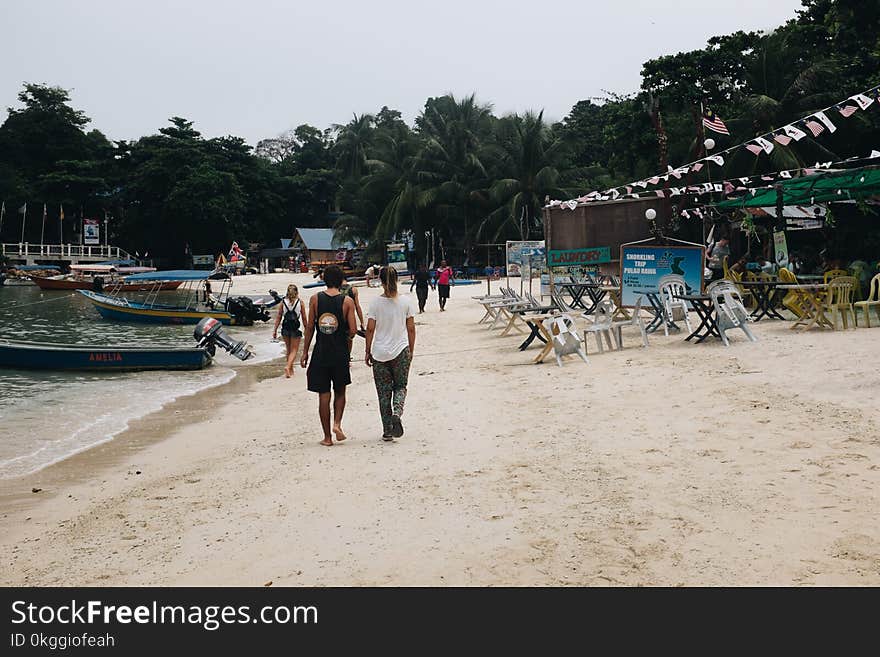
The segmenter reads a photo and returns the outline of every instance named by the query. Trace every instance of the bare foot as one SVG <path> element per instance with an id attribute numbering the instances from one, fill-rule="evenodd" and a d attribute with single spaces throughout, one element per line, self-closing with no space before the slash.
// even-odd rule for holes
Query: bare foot
<path id="1" fill-rule="evenodd" d="M 333 431 L 335 435 L 338 442 L 341 442 L 347 439 L 347 437 L 343 432 L 341 428 L 341 427 L 336 426 L 338 427 L 334 427 Z"/>
<path id="2" fill-rule="evenodd" d="M 324 440 L 320 441 L 319 445 L 329 446 L 333 446 L 333 443 L 331 438 L 325 438 Z"/>
<path id="3" fill-rule="evenodd" d="M 292 372 L 291 374 L 291 370 L 289 366 L 288 366 L 284 368 L 285 377 L 287 378 L 291 378 Z"/>

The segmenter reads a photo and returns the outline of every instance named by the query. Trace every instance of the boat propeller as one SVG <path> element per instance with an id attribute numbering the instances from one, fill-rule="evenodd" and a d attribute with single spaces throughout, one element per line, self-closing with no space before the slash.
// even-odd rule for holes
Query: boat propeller
<path id="1" fill-rule="evenodd" d="M 251 358 L 254 354 L 248 347 L 245 341 L 233 342 L 225 332 L 220 321 L 211 317 L 206 317 L 197 324 L 194 330 L 193 335 L 197 342 L 199 347 L 204 347 L 212 357 L 215 353 L 217 343 L 229 353 L 243 361 Z"/>

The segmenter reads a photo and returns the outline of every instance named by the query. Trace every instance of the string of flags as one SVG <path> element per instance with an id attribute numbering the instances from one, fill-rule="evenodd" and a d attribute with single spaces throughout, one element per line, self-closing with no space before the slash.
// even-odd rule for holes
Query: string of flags
<path id="1" fill-rule="evenodd" d="M 647 186 L 668 183 L 671 178 L 678 180 L 690 173 L 697 173 L 710 163 L 720 167 L 725 165 L 725 157 L 743 147 L 756 156 L 772 153 L 776 144 L 787 146 L 793 141 L 797 142 L 810 135 L 815 138 L 826 132 L 833 133 L 837 128 L 827 114 L 835 110 L 844 118 L 850 118 L 855 112 L 867 110 L 873 103 L 880 108 L 880 84 L 861 93 L 855 94 L 842 101 L 757 137 L 753 138 L 712 155 L 708 155 L 692 162 L 675 168 L 668 166 L 665 173 L 611 188 L 601 192 L 595 191 L 568 201 L 551 201 L 550 206 L 561 205 L 574 209 L 580 203 L 635 198 L 654 195 L 658 197 L 677 196 L 687 191 L 692 191 L 691 187 L 674 187 L 648 191 Z M 704 127 L 718 133 L 729 135 L 729 131 L 723 121 L 709 109 L 705 108 L 702 120 Z M 724 184 L 732 185 L 731 180 L 718 183 L 705 183 L 697 187 L 704 188 L 711 184 L 709 191 L 729 193 Z M 808 168 L 779 172 L 779 176 L 785 178 L 799 172 L 808 173 Z M 874 158 L 877 151 L 873 151 L 869 158 Z M 822 168 L 818 162 L 815 168 Z"/>

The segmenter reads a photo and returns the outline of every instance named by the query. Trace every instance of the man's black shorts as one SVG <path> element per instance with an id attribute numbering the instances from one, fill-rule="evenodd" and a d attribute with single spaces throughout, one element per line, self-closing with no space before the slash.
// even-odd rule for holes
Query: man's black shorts
<path id="1" fill-rule="evenodd" d="M 310 363 L 307 372 L 307 390 L 318 393 L 329 393 L 332 389 L 336 390 L 350 384 L 351 382 L 349 362 L 345 361 L 334 365 L 323 365 Z"/>
<path id="2" fill-rule="evenodd" d="M 450 285 L 437 284 L 439 298 L 450 298 Z"/>

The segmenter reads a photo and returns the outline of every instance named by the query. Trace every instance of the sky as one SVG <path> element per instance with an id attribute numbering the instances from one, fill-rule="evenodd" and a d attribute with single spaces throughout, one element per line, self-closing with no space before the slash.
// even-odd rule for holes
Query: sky
<path id="1" fill-rule="evenodd" d="M 538 0 L 442 0 L 430 3 L 413 0 L 32 0 L 0 0 L 0 108 L 19 107 L 17 96 L 24 82 L 46 83 L 70 90 L 73 106 L 84 111 L 110 139 L 132 139 L 155 132 L 172 116 L 184 116 L 205 136 L 238 135 L 252 144 L 307 123 L 322 129 L 349 121 L 354 113 L 375 113 L 384 105 L 400 110 L 410 124 L 430 96 L 477 94 L 478 101 L 491 103 L 497 115 L 543 109 L 548 120 L 561 120 L 578 100 L 603 96 L 605 92 L 628 93 L 639 90 L 641 63 L 658 56 L 703 47 L 709 37 L 740 30 L 770 30 L 795 16 L 801 0 L 662 0 Z"/>

